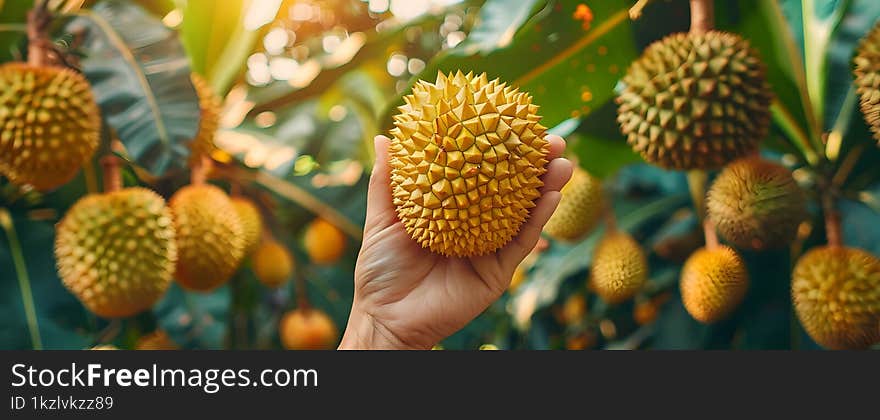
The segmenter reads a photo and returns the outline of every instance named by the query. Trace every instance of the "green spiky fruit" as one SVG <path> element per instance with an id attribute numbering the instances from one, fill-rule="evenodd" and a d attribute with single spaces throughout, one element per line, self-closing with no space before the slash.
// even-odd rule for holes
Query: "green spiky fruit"
<path id="1" fill-rule="evenodd" d="M 216 148 L 214 140 L 219 124 L 221 109 L 221 99 L 214 91 L 210 83 L 201 76 L 193 72 L 190 77 L 199 100 L 200 119 L 197 132 L 191 143 L 192 155 L 193 160 L 197 159 L 201 156 L 206 156 L 211 154 Z"/>
<path id="2" fill-rule="evenodd" d="M 110 318 L 131 316 L 149 308 L 162 297 L 170 284 L 177 255 L 174 230 L 170 210 L 160 196 L 145 188 L 129 188 L 109 193 L 87 195 L 70 208 L 56 228 L 55 255 L 59 274 L 65 286 L 91 311 L 100 316 Z"/>
<path id="3" fill-rule="evenodd" d="M 806 218 L 806 196 L 794 180 L 790 171 L 779 164 L 755 157 L 748 157 L 736 161 L 727 166 L 717 177 L 709 191 L 706 204 L 709 217 L 716 222 L 718 230 L 722 236 L 737 247 L 758 250 L 778 248 L 788 245 L 796 236 L 799 224 Z"/>
<path id="4" fill-rule="evenodd" d="M 616 304 L 632 298 L 644 285 L 647 280 L 648 272 L 648 266 L 646 258 L 640 246 L 630 235 L 620 231 L 615 231 L 605 235 L 595 249 L 591 269 L 591 287 L 602 299 L 609 303 Z"/>
<path id="5" fill-rule="evenodd" d="M 687 33 L 672 34 L 648 46 L 640 58 L 633 62 L 623 80 L 625 87 L 617 99 L 619 124 L 630 145 L 648 162 L 670 169 L 708 169 L 717 168 L 756 149 L 760 140 L 767 135 L 770 121 L 769 106 L 773 95 L 766 81 L 764 65 L 749 44 L 738 35 L 716 31 L 699 34 Z"/>
<path id="6" fill-rule="evenodd" d="M 90 159 L 98 145 L 101 125 L 98 108 L 88 82 L 84 77 L 70 69 L 54 67 L 38 67 L 22 63 L 8 63 L 0 66 L 0 172 L 16 184 L 28 184 L 39 190 L 49 190 L 64 184 L 73 178 L 84 163 Z"/>
<path id="7" fill-rule="evenodd" d="M 188 289 L 198 291 L 209 291 L 225 283 L 237 269 L 244 256 L 244 242 L 241 223 L 229 198 L 223 191 L 212 185 L 192 185 L 181 188 L 169 199 L 177 232 L 179 256 L 177 263 L 175 277 L 179 284 Z"/>
<path id="8" fill-rule="evenodd" d="M 805 330 L 818 344 L 831 349 L 863 349 L 880 342 L 880 259 L 860 249 L 845 247 L 824 246 L 811 249 L 798 260 L 792 275 L 792 296 L 796 313 Z"/>
<path id="9" fill-rule="evenodd" d="M 555 239 L 569 241 L 577 240 L 595 227 L 601 215 L 603 205 L 602 188 L 601 181 L 591 175 L 586 171 L 578 167 L 574 171 L 570 180 L 561 190 L 562 198 L 555 212 L 544 227 L 544 232 Z"/>
<path id="10" fill-rule="evenodd" d="M 294 259 L 288 250 L 280 243 L 274 240 L 267 240 L 259 245 L 253 255 L 252 259 L 254 272 L 259 281 L 267 287 L 275 288 L 280 286 L 287 282 L 293 273 L 294 267 Z"/>
<path id="11" fill-rule="evenodd" d="M 713 249 L 702 248 L 694 252 L 685 263 L 680 278 L 680 287 L 682 299 L 685 308 L 694 319 L 704 323 L 712 323 L 726 318 L 737 308 L 744 298 L 748 289 L 749 281 L 747 269 L 739 255 L 730 247 L 720 245 Z"/>
<path id="12" fill-rule="evenodd" d="M 860 107 L 864 118 L 871 130 L 875 139 L 880 143 L 880 21 L 878 21 L 867 35 L 860 42 L 854 61 L 855 66 L 854 70 L 855 82 L 860 99 Z"/>
<path id="13" fill-rule="evenodd" d="M 475 76 L 459 72 L 454 75 L 439 74 L 435 83 L 420 81 L 413 86 L 413 93 L 404 97 L 406 105 L 400 107 L 400 114 L 396 115 L 390 148 L 391 182 L 393 201 L 400 219 L 408 232 L 422 247 L 446 256 L 466 257 L 491 253 L 508 243 L 519 230 L 540 195 L 539 189 L 543 184 L 539 177 L 546 171 L 548 143 L 544 138 L 546 128 L 538 123 L 537 106 L 531 103 L 531 96 L 496 80 L 489 81 L 485 74 Z"/>
<path id="14" fill-rule="evenodd" d="M 245 256 L 251 255 L 256 249 L 260 242 L 263 226 L 262 219 L 259 210 L 251 200 L 243 197 L 233 197 L 231 200 L 242 226 L 244 249 Z"/>

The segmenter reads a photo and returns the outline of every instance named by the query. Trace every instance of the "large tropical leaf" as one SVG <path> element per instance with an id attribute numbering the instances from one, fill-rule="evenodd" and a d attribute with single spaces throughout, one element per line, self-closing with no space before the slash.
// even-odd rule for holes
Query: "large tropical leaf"
<path id="1" fill-rule="evenodd" d="M 167 170 L 185 165 L 189 150 L 187 144 L 196 134 L 199 120 L 198 98 L 190 81 L 190 70 L 187 56 L 175 33 L 138 6 L 122 1 L 105 1 L 79 13 L 64 25 L 63 32 L 82 35 L 81 49 L 85 56 L 81 61 L 82 71 L 89 80 L 105 120 L 115 131 L 133 161 L 155 175 L 161 175 Z"/>
<path id="2" fill-rule="evenodd" d="M 586 115 L 612 98 L 617 81 L 637 53 L 630 23 L 627 12 L 632 2 L 621 0 L 591 2 L 590 6 L 594 17 L 588 26 L 573 15 L 582 2 L 572 0 L 544 1 L 544 7 L 515 32 L 511 42 L 497 42 L 493 45 L 483 43 L 477 52 L 467 41 L 435 57 L 417 78 L 432 81 L 438 72 L 471 71 L 477 73 L 486 72 L 490 78 L 499 78 L 532 94 L 535 103 L 541 106 L 542 124 L 552 126 L 572 117 Z M 492 39 L 504 40 L 511 29 L 488 19 L 485 26 L 478 25 L 473 29 L 483 39 L 489 39 L 488 31 L 499 31 Z M 483 7 L 509 7 L 509 2 L 502 0 L 490 0 Z M 390 116 L 384 120 L 387 125 Z"/>

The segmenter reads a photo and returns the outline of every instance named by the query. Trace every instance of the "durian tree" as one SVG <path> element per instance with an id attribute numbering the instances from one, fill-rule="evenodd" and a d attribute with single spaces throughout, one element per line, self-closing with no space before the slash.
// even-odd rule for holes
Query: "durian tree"
<path id="1" fill-rule="evenodd" d="M 812 348 L 867 348 L 880 342 L 880 149 L 877 141 L 880 94 L 880 4 L 874 1 L 545 0 L 421 1 L 302 0 L 281 2 L 182 0 L 0 0 L 0 309 L 0 348 L 161 349 L 173 348 L 334 349 L 349 317 L 355 261 L 363 233 L 374 134 L 391 137 L 393 202 L 412 239 L 448 258 L 495 250 L 515 235 L 539 192 L 545 132 L 566 137 L 568 158 L 578 166 L 538 245 L 515 272 L 509 291 L 470 324 L 436 346 L 449 349 Z M 457 201 L 450 195 L 479 189 L 467 183 L 495 173 L 499 202 Z M 490 219 L 471 222 L 489 231 L 469 230 L 467 213 L 483 205 L 498 209 Z M 487 117 L 459 132 L 451 128 L 470 111 Z M 463 223 L 448 223 L 439 208 L 461 212 Z M 431 191 L 449 206 L 422 198 Z"/>

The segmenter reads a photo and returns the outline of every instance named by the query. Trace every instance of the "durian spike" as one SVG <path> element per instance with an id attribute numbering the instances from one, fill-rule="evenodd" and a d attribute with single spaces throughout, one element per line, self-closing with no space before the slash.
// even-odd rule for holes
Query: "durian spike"
<path id="1" fill-rule="evenodd" d="M 690 11 L 691 15 L 690 32 L 696 34 L 708 32 L 714 28 L 714 4 L 713 0 L 690 0 Z"/>

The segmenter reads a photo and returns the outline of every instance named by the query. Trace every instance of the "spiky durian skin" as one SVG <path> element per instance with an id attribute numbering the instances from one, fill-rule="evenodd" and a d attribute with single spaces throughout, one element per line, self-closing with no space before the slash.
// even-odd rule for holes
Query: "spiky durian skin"
<path id="1" fill-rule="evenodd" d="M 279 334 L 283 347 L 290 350 L 326 350 L 333 349 L 338 339 L 338 331 L 332 320 L 326 313 L 314 308 L 298 309 L 287 312 L 282 319 L 279 326 Z"/>
<path id="2" fill-rule="evenodd" d="M 37 67 L 22 63 L 8 63 L 0 66 L 0 172 L 16 184 L 29 184 L 39 190 L 49 190 L 64 184 L 73 178 L 84 163 L 90 159 L 98 145 L 101 125 L 99 110 L 88 82 L 83 76 L 70 69 L 54 67 Z"/>
<path id="3" fill-rule="evenodd" d="M 136 350 L 178 350 L 179 348 L 177 344 L 172 340 L 164 330 L 157 330 L 142 336 L 137 340 L 135 347 Z"/>
<path id="4" fill-rule="evenodd" d="M 179 284 L 187 289 L 198 291 L 209 291 L 224 284 L 236 270 L 244 256 L 244 243 L 241 223 L 227 194 L 215 186 L 207 185 L 190 185 L 182 188 L 173 195 L 170 202 L 176 228 L 179 256 L 176 267 L 175 277 Z"/>
<path id="5" fill-rule="evenodd" d="M 749 284 L 748 272 L 742 259 L 731 247 L 720 245 L 713 249 L 701 248 L 694 252 L 688 259 L 683 267 L 680 279 L 680 290 L 684 307 L 693 318 L 703 323 L 712 323 L 728 317 L 739 305 L 745 297 Z"/>
<path id="6" fill-rule="evenodd" d="M 70 208 L 56 228 L 55 255 L 59 274 L 65 286 L 91 311 L 100 316 L 110 318 L 131 316 L 149 308 L 160 299 L 170 285 L 177 256 L 175 233 L 170 210 L 160 196 L 145 188 L 129 188 L 109 193 L 87 195 Z"/>
<path id="7" fill-rule="evenodd" d="M 806 218 L 806 196 L 794 180 L 790 171 L 779 164 L 756 157 L 747 157 L 729 164 L 717 177 L 708 193 L 706 205 L 709 216 L 716 224 L 718 230 L 722 236 L 737 247 L 756 250 L 778 248 L 788 245 L 796 236 L 799 224 Z"/>
<path id="8" fill-rule="evenodd" d="M 303 246 L 311 261 L 316 264 L 321 265 L 327 265 L 332 264 L 339 260 L 344 253 L 347 241 L 344 233 L 334 225 L 323 219 L 317 218 L 306 227 L 303 238 Z"/>
<path id="9" fill-rule="evenodd" d="M 200 118 L 197 132 L 191 143 L 192 155 L 192 159 L 197 159 L 201 156 L 206 156 L 211 154 L 216 148 L 214 140 L 219 124 L 222 103 L 220 97 L 216 94 L 208 81 L 198 74 L 192 72 L 191 79 L 199 100 Z"/>
<path id="10" fill-rule="evenodd" d="M 798 260 L 792 275 L 792 295 L 795 311 L 805 330 L 818 344 L 830 349 L 863 349 L 880 342 L 880 259 L 860 249 L 845 247 L 824 246 L 811 249 Z"/>
<path id="11" fill-rule="evenodd" d="M 710 169 L 717 168 L 756 149 L 760 140 L 767 135 L 770 121 L 769 105 L 773 96 L 765 77 L 765 67 L 747 41 L 734 34 L 715 31 L 700 34 L 682 33 L 673 34 L 648 46 L 640 58 L 633 62 L 623 80 L 625 86 L 618 98 L 618 122 L 628 142 L 646 161 L 667 169 Z"/>
<path id="12" fill-rule="evenodd" d="M 241 223 L 242 229 L 245 256 L 251 255 L 256 249 L 259 244 L 263 227 L 262 218 L 258 209 L 252 201 L 243 197 L 233 197 L 231 200 Z"/>
<path id="13" fill-rule="evenodd" d="M 411 237 L 423 247 L 444 256 L 465 257 L 491 253 L 508 243 L 519 230 L 540 195 L 539 189 L 543 184 L 539 177 L 546 171 L 548 143 L 544 138 L 546 128 L 538 124 L 537 105 L 531 104 L 531 96 L 496 80 L 488 81 L 485 73 L 478 76 L 459 72 L 454 75 L 439 74 L 435 83 L 420 81 L 414 85 L 412 94 L 404 97 L 406 104 L 394 118 L 396 128 L 391 130 L 390 160 L 393 201 L 400 219 Z"/>
<path id="14" fill-rule="evenodd" d="M 648 272 L 648 264 L 644 253 L 638 243 L 627 233 L 620 231 L 607 233 L 599 243 L 594 252 L 591 267 L 591 288 L 605 301 L 612 304 L 620 303 L 633 297 L 643 286 L 647 280 Z"/>
<path id="15" fill-rule="evenodd" d="M 878 21 L 871 30 L 860 42 L 854 61 L 854 73 L 857 92 L 860 96 L 860 107 L 864 118 L 871 130 L 875 139 L 880 143 L 880 21 Z"/>
<path id="16" fill-rule="evenodd" d="M 260 244 L 257 248 L 252 257 L 253 269 L 256 276 L 261 283 L 268 287 L 276 288 L 280 286 L 288 281 L 293 272 L 294 266 L 294 261 L 292 256 L 288 250 L 281 244 L 274 240 L 267 240 Z"/>
<path id="17" fill-rule="evenodd" d="M 603 204 L 601 181 L 594 177 L 586 171 L 578 167 L 574 171 L 570 180 L 561 190 L 562 198 L 556 210 L 544 227 L 544 232 L 554 239 L 569 241 L 577 240 L 595 227 L 600 217 Z"/>

